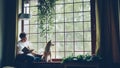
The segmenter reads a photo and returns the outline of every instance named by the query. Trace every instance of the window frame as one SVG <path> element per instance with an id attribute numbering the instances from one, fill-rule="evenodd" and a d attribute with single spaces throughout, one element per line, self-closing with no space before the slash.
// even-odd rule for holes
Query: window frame
<path id="1" fill-rule="evenodd" d="M 92 54 L 95 54 L 96 44 L 96 23 L 95 10 L 95 0 L 90 0 L 91 10 L 91 41 L 92 39 L 91 45 L 92 49 L 91 47 L 92 51 Z M 22 22 L 21 25 L 22 23 L 21 28 L 21 32 L 24 32 L 24 20 L 20 21 Z M 22 6 L 22 8 L 23 8 L 23 7 Z"/>

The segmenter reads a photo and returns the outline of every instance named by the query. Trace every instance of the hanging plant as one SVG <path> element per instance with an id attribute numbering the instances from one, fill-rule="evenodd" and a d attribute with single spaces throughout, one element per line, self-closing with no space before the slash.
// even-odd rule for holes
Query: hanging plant
<path id="1" fill-rule="evenodd" d="M 45 33 L 46 31 L 50 31 L 52 29 L 54 20 L 53 19 L 54 15 L 55 17 L 55 2 L 59 0 L 38 0 L 38 16 L 39 24 L 40 32 L 42 36 L 46 34 Z"/>

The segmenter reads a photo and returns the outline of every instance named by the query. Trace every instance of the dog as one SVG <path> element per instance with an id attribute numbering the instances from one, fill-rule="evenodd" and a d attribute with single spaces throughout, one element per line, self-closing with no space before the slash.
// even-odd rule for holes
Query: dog
<path id="1" fill-rule="evenodd" d="M 51 52 L 50 47 L 53 46 L 54 46 L 54 43 L 53 45 L 51 41 L 52 40 L 48 41 L 45 47 L 45 48 L 42 59 L 43 59 L 43 61 L 47 62 L 51 62 Z M 49 61 L 48 58 L 48 57 L 50 57 Z"/>

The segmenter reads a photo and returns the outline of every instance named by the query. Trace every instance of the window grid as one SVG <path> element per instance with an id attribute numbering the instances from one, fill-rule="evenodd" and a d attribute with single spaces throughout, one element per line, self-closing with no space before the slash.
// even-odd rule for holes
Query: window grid
<path id="1" fill-rule="evenodd" d="M 73 14 L 73 40 L 75 40 L 75 31 L 74 20 L 74 12 Z M 75 45 L 74 47 L 75 43 L 74 41 L 73 44 L 73 55 L 76 55 L 74 54 L 75 52 Z M 73 1 L 73 12 L 74 10 L 74 0 Z"/>
<path id="2" fill-rule="evenodd" d="M 65 48 L 65 31 L 64 32 L 64 58 L 66 56 L 65 51 L 66 53 Z M 65 15 L 64 12 L 65 14 L 65 5 L 64 8 L 63 13 L 64 11 L 63 15 L 64 13 L 64 30 L 65 30 Z M 64 1 L 64 6 L 65 4 L 65 0 Z M 57 14 L 57 13 L 56 12 L 56 14 Z"/>
<path id="3" fill-rule="evenodd" d="M 73 0 L 74 1 L 70 3 L 65 3 L 65 0 L 64 1 L 64 3 L 56 3 L 56 5 L 64 5 L 64 9 L 62 10 L 65 12 L 61 13 L 56 13 L 56 15 L 59 14 L 63 14 L 64 18 L 64 21 L 62 22 L 57 22 L 56 19 L 58 17 L 55 17 L 55 22 L 53 23 L 55 26 L 54 25 L 55 31 L 56 32 L 51 32 L 55 34 L 55 40 L 52 42 L 56 44 L 54 45 L 58 45 L 55 43 L 63 43 L 64 45 L 64 49 L 63 51 L 58 51 L 56 50 L 57 46 L 55 46 L 55 50 L 51 52 L 55 52 L 55 54 L 54 58 L 57 58 L 56 53 L 59 52 L 63 52 L 64 53 L 64 57 L 68 57 L 66 56 L 66 52 L 73 52 L 72 56 L 73 55 L 75 55 L 75 52 L 83 52 L 84 55 L 86 51 L 87 52 L 91 52 L 90 53 L 92 52 L 90 51 L 85 50 L 85 42 L 91 42 L 92 43 L 91 39 L 90 41 L 88 41 L 84 40 L 84 34 L 85 32 L 89 32 L 93 33 L 91 32 L 92 28 L 90 31 L 84 31 L 84 24 L 83 27 L 82 25 L 83 31 L 75 31 L 75 25 L 74 27 L 75 23 L 82 22 L 83 25 L 84 23 L 85 22 L 91 22 L 89 21 L 85 21 L 84 19 L 84 15 L 83 16 L 83 20 L 81 21 L 75 21 L 74 17 L 75 17 L 74 13 L 80 13 L 84 14 L 85 12 L 91 12 L 89 11 L 84 11 L 84 3 L 90 2 L 88 1 L 87 1 L 83 2 L 85 1 L 78 2 L 74 2 L 75 1 Z M 83 34 L 83 41 L 76 41 L 75 38 L 75 33 L 77 33 L 78 32 L 82 32 Z M 75 10 L 74 5 L 77 3 L 82 3 L 83 7 L 82 6 L 82 11 L 78 11 L 74 12 L 74 8 Z M 83 51 L 79 50 L 81 51 L 76 51 L 75 48 L 76 46 L 74 45 L 78 42 L 80 43 L 83 42 Z M 37 37 L 37 41 L 34 42 L 30 41 L 34 44 L 35 42 L 37 46 L 37 50 L 39 50 L 39 45 L 40 47 L 39 43 L 44 43 L 44 44 L 48 41 L 49 41 L 47 37 L 47 35 L 46 36 L 46 41 L 42 42 L 44 41 L 39 41 L 39 37 L 38 37 Z M 67 4 L 73 4 L 73 12 L 66 12 L 65 9 L 65 5 Z M 72 23 L 73 24 L 73 28 L 72 31 L 65 31 L 65 27 L 66 29 L 65 25 L 68 23 Z M 71 41 L 66 41 L 66 36 L 65 38 L 66 34 L 65 36 L 66 33 L 73 33 L 73 40 Z M 68 43 L 69 43 L 72 42 L 73 46 L 72 44 L 73 48 L 73 51 L 66 51 L 66 48 L 65 47 L 68 46 L 64 44 Z M 63 23 L 64 25 L 64 31 L 63 32 L 61 31 L 57 31 L 57 30 L 56 26 L 59 24 L 60 24 Z M 67 21 L 66 23 L 65 17 L 66 19 L 65 15 L 67 14 L 72 14 L 73 18 L 73 20 L 71 21 Z M 63 35 L 64 39 L 63 41 L 58 41 L 57 38 L 57 34 L 59 33 L 63 33 L 64 37 Z M 30 33 L 31 29 L 29 26 L 29 33 L 28 31 L 29 38 L 30 40 L 30 35 L 37 34 L 37 36 L 40 36 L 38 35 L 40 34 L 38 28 L 36 33 Z M 24 22 L 24 29 L 25 27 L 25 26 L 36 25 L 37 27 L 37 24 L 32 23 L 31 25 L 30 21 L 31 22 L 30 20 L 29 23 L 30 24 L 25 24 Z M 27 8 L 35 7 L 37 6 L 30 6 Z M 38 15 L 32 15 L 34 17 Z M 46 34 L 48 33 L 46 30 Z M 30 11 L 29 12 L 30 14 Z M 38 19 L 37 20 L 38 22 Z"/>

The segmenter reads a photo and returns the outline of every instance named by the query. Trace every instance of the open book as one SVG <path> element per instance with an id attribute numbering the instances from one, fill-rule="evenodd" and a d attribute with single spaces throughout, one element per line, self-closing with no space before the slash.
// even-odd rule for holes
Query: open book
<path id="1" fill-rule="evenodd" d="M 25 54 L 31 53 L 33 50 L 32 48 L 31 50 L 26 47 L 25 46 L 22 50 L 24 53 Z"/>

